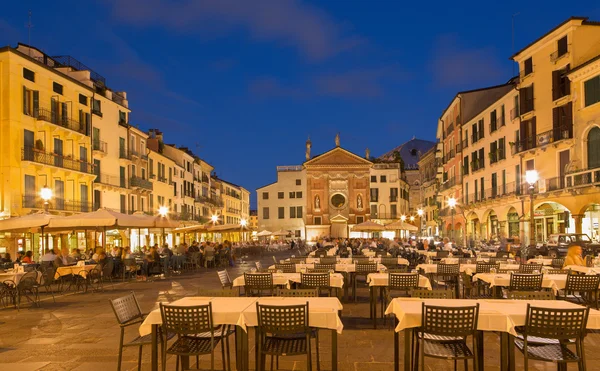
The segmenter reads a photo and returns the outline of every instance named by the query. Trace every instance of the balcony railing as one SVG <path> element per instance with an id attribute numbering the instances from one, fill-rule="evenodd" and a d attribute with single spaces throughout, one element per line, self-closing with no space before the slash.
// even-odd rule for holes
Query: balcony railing
<path id="1" fill-rule="evenodd" d="M 473 133 L 471 137 L 472 141 L 472 144 L 476 142 L 484 137 L 484 134 L 482 130 L 481 132 L 477 132 Z"/>
<path id="2" fill-rule="evenodd" d="M 241 213 L 241 210 L 239 209 L 237 209 L 229 207 L 228 209 L 227 207 L 227 211 L 228 213 L 239 214 Z"/>
<path id="3" fill-rule="evenodd" d="M 398 200 L 398 196 L 396 195 L 391 195 L 393 196 L 389 196 L 390 203 L 391 202 L 397 202 Z"/>
<path id="4" fill-rule="evenodd" d="M 519 118 L 519 111 L 516 107 L 510 110 L 510 116 L 511 120 L 515 120 L 518 116 Z"/>
<path id="5" fill-rule="evenodd" d="M 87 128 L 85 124 L 78 121 L 72 119 L 67 116 L 60 115 L 58 111 L 52 112 L 51 110 L 43 108 L 39 108 L 34 112 L 34 116 L 39 120 L 42 120 L 53 124 L 65 128 L 78 132 L 82 134 L 87 135 Z"/>
<path id="6" fill-rule="evenodd" d="M 208 183 L 209 181 L 209 180 L 208 176 L 204 175 L 202 177 L 202 182 L 204 183 Z"/>
<path id="7" fill-rule="evenodd" d="M 107 152 L 107 143 L 103 141 L 98 140 L 94 140 L 93 142 L 92 140 L 92 148 L 94 151 L 98 151 L 106 154 Z"/>
<path id="8" fill-rule="evenodd" d="M 474 159 L 470 164 L 472 173 L 473 172 L 474 172 L 484 168 L 485 167 L 485 163 L 484 158 Z"/>
<path id="9" fill-rule="evenodd" d="M 30 161 L 38 163 L 81 172 L 91 174 L 94 172 L 94 165 L 80 160 L 73 159 L 72 157 L 53 153 L 46 152 L 30 147 L 22 148 L 22 155 L 21 159 L 24 161 Z"/>
<path id="10" fill-rule="evenodd" d="M 77 201 L 71 200 L 66 200 L 63 198 L 52 198 L 48 203 L 48 210 L 55 210 L 75 212 L 88 212 L 92 211 L 92 203 L 88 202 Z M 39 196 L 35 195 L 24 195 L 22 199 L 22 208 L 43 209 L 45 208 L 44 201 Z"/>
<path id="11" fill-rule="evenodd" d="M 125 188 L 129 188 L 128 183 L 126 178 L 123 178 L 119 176 L 114 176 L 105 174 L 101 174 L 97 176 L 94 182 L 100 184 L 116 187 Z"/>
<path id="12" fill-rule="evenodd" d="M 521 141 L 516 142 L 512 149 L 513 153 L 514 154 L 536 148 L 546 146 L 544 145 L 566 139 L 571 139 L 573 136 L 572 131 L 572 125 L 568 125 L 554 128 L 548 131 L 538 134 L 534 137 L 530 137 L 519 140 Z"/>
<path id="13" fill-rule="evenodd" d="M 455 157 L 455 151 L 456 150 L 452 149 L 444 156 L 444 162 L 446 163 L 450 160 Z"/>
<path id="14" fill-rule="evenodd" d="M 126 150 L 122 148 L 120 148 L 119 153 L 119 158 L 122 159 L 131 159 L 131 154 Z"/>
<path id="15" fill-rule="evenodd" d="M 134 176 L 130 178 L 130 183 L 132 188 L 141 188 L 149 190 L 153 190 L 153 185 L 149 180 Z"/>
<path id="16" fill-rule="evenodd" d="M 440 189 L 441 191 L 446 190 L 456 185 L 456 177 L 455 179 L 454 177 L 449 179 L 441 185 Z"/>
<path id="17" fill-rule="evenodd" d="M 371 219 L 387 219 L 391 220 L 392 219 L 396 219 L 396 220 L 400 218 L 400 214 L 396 213 L 391 213 L 379 212 L 374 213 L 376 214 L 372 214 L 370 215 Z"/>
<path id="18" fill-rule="evenodd" d="M 463 149 L 468 148 L 468 138 L 464 139 L 463 139 L 461 143 L 461 150 L 465 150 Z"/>
<path id="19" fill-rule="evenodd" d="M 573 187 L 578 187 L 594 185 L 600 185 L 600 166 L 599 168 L 595 168 L 583 170 L 567 174 L 565 177 L 566 183 L 566 187 L 570 188 Z"/>

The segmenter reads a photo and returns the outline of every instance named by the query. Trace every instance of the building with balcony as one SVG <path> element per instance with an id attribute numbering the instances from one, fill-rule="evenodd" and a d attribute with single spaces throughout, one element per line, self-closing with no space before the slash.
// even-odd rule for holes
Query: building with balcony
<path id="1" fill-rule="evenodd" d="M 422 210 L 423 214 L 418 224 L 423 235 L 428 236 L 435 236 L 439 235 L 438 217 L 438 182 L 437 178 L 438 164 L 439 159 L 436 156 L 438 146 L 434 146 L 420 157 L 418 163 L 422 193 L 421 201 L 417 206 L 417 210 Z"/>

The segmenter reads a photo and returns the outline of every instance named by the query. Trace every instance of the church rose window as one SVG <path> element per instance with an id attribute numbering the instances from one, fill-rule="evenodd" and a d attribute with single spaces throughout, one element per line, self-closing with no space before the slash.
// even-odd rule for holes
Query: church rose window
<path id="1" fill-rule="evenodd" d="M 346 203 L 346 199 L 344 195 L 340 194 L 336 194 L 331 197 L 331 203 L 334 207 L 338 208 L 342 208 Z"/>

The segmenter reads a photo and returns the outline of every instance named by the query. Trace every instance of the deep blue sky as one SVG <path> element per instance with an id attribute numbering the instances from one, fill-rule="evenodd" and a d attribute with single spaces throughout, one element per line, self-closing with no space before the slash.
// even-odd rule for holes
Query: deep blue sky
<path id="1" fill-rule="evenodd" d="M 313 155 L 333 148 L 335 132 L 341 132 L 341 146 L 362 155 L 367 146 L 373 155 L 380 155 L 414 136 L 434 140 L 438 116 L 458 91 L 503 83 L 512 76 L 511 17 L 515 12 L 516 49 L 521 48 L 572 15 L 600 20 L 600 2 L 589 0 L 569 1 L 506 1 L 500 2 L 464 1 L 449 9 L 449 3 L 435 0 L 415 2 L 372 0 L 357 1 L 215 0 L 163 0 L 27 1 L 4 1 L 0 18 L 0 46 L 28 42 L 27 23 L 28 9 L 33 13 L 31 43 L 51 55 L 72 55 L 104 76 L 112 90 L 127 90 L 132 111 L 131 123 L 144 129 L 157 128 L 165 132 L 166 142 L 187 146 L 216 167 L 217 175 L 250 189 L 255 206 L 255 189 L 276 179 L 275 166 L 301 164 L 304 159 L 304 144 L 309 134 L 313 143 Z"/>

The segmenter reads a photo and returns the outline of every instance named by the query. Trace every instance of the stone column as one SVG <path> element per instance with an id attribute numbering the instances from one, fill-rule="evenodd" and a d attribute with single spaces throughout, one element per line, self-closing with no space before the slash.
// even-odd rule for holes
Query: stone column
<path id="1" fill-rule="evenodd" d="M 584 216 L 584 214 L 572 214 L 575 224 L 575 233 L 579 233 L 578 234 L 582 233 L 582 224 Z"/>

